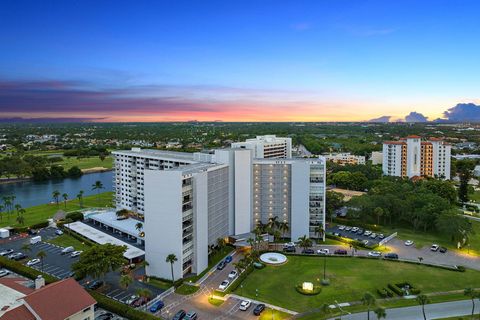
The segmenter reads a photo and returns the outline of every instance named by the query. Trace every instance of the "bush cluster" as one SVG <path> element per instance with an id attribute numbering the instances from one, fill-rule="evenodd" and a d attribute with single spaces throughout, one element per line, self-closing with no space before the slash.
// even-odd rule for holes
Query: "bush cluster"
<path id="1" fill-rule="evenodd" d="M 36 279 L 38 275 L 42 275 L 46 283 L 52 283 L 58 280 L 54 277 L 31 268 L 24 265 L 19 262 L 11 260 L 5 257 L 0 256 L 0 266 L 1 266 L 20 275 L 24 276 L 31 279 Z"/>
<path id="2" fill-rule="evenodd" d="M 303 290 L 303 285 L 301 284 L 297 284 L 295 287 L 296 291 L 301 294 L 304 295 L 310 296 L 317 295 L 321 292 L 322 288 L 321 286 L 314 285 L 313 290 L 314 291 L 307 291 Z"/>

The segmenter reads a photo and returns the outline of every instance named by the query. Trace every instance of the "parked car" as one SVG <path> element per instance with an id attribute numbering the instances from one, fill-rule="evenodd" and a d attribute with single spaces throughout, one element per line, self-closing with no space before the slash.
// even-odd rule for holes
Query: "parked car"
<path id="1" fill-rule="evenodd" d="M 321 248 L 323 249 L 318 249 L 317 252 L 317 254 L 323 255 L 327 255 L 331 253 L 330 252 L 329 249 L 327 249 Z"/>
<path id="2" fill-rule="evenodd" d="M 70 257 L 74 258 L 80 256 L 80 254 L 84 251 L 75 251 L 71 253 Z"/>
<path id="3" fill-rule="evenodd" d="M 293 242 L 289 242 L 284 244 L 284 248 L 287 247 L 295 247 L 295 243 Z"/>
<path id="4" fill-rule="evenodd" d="M 253 313 L 254 315 L 259 316 L 265 309 L 265 304 L 259 304 L 254 308 Z"/>
<path id="5" fill-rule="evenodd" d="M 370 238 L 374 239 L 378 236 L 377 235 L 376 233 L 372 233 L 370 236 Z"/>
<path id="6" fill-rule="evenodd" d="M 347 254 L 347 250 L 343 249 L 336 249 L 334 252 L 334 254 L 341 255 L 345 255 Z"/>
<path id="7" fill-rule="evenodd" d="M 381 257 L 382 253 L 378 251 L 370 251 L 369 253 L 368 251 L 368 256 L 373 257 Z"/>
<path id="8" fill-rule="evenodd" d="M 351 232 L 355 232 L 355 233 L 360 229 L 357 227 L 353 227 L 351 230 Z"/>
<path id="9" fill-rule="evenodd" d="M 133 295 L 131 296 L 126 300 L 125 299 L 125 304 L 129 305 L 133 304 L 134 301 L 140 297 L 136 295 Z"/>
<path id="10" fill-rule="evenodd" d="M 384 255 L 384 258 L 387 259 L 397 259 L 399 258 L 398 255 L 399 254 L 393 253 L 388 253 Z"/>
<path id="11" fill-rule="evenodd" d="M 32 266 L 36 264 L 40 263 L 40 259 L 34 258 L 36 259 L 29 260 L 26 265 L 28 266 Z"/>
<path id="12" fill-rule="evenodd" d="M 357 230 L 357 234 L 358 234 L 360 235 L 364 233 L 364 230 L 360 228 Z"/>
<path id="13" fill-rule="evenodd" d="M 179 310 L 174 316 L 172 319 L 173 320 L 180 320 L 184 319 L 185 315 L 186 317 L 186 312 L 183 310 Z"/>
<path id="14" fill-rule="evenodd" d="M 61 250 L 61 254 L 63 255 L 74 252 L 75 250 L 73 246 L 68 246 L 70 247 L 67 247 Z"/>
<path id="15" fill-rule="evenodd" d="M 433 244 L 430 249 L 430 250 L 435 252 L 439 250 L 440 246 L 436 244 Z"/>
<path id="16" fill-rule="evenodd" d="M 284 247 L 283 250 L 285 252 L 296 252 L 296 248 L 293 246 L 289 246 L 291 247 Z"/>
<path id="17" fill-rule="evenodd" d="M 370 243 L 369 242 L 368 240 L 362 240 L 361 242 L 366 246 Z"/>
<path id="18" fill-rule="evenodd" d="M 134 301 L 134 302 L 132 306 L 136 308 L 137 307 L 144 306 L 142 305 L 148 304 L 146 303 L 150 300 L 146 297 L 141 297 Z"/>
<path id="19" fill-rule="evenodd" d="M 198 318 L 197 313 L 193 311 L 189 311 L 184 318 L 184 320 L 196 320 Z"/>
<path id="20" fill-rule="evenodd" d="M 442 253 L 446 253 L 447 252 L 447 248 L 445 247 L 440 247 L 439 251 Z"/>
<path id="21" fill-rule="evenodd" d="M 149 310 L 151 313 L 155 313 L 159 311 L 164 307 L 164 302 L 160 300 L 158 301 L 157 301 L 151 305 Z"/>
<path id="22" fill-rule="evenodd" d="M 10 259 L 17 261 L 27 258 L 27 256 L 25 254 L 21 253 L 14 253 L 12 254 L 11 254 L 7 257 Z"/>
<path id="23" fill-rule="evenodd" d="M 7 256 L 13 253 L 15 251 L 12 249 L 8 249 L 4 250 L 0 252 L 0 256 Z"/>
<path id="24" fill-rule="evenodd" d="M 244 311 L 248 310 L 248 309 L 251 305 L 251 301 L 249 300 L 243 300 L 240 305 L 239 309 L 242 311 Z"/>
<path id="25" fill-rule="evenodd" d="M 28 229 L 28 231 L 27 231 L 29 235 L 35 235 L 39 232 L 37 230 L 33 229 Z"/>
<path id="26" fill-rule="evenodd" d="M 407 246 L 412 246 L 414 243 L 414 241 L 410 240 L 406 240 L 404 244 Z"/>
<path id="27" fill-rule="evenodd" d="M 313 254 L 316 252 L 311 248 L 307 248 L 301 251 L 303 252 L 301 253 L 306 254 Z"/>
<path id="28" fill-rule="evenodd" d="M 217 266 L 217 270 L 223 270 L 225 268 L 226 264 L 224 261 L 221 261 Z"/>
<path id="29" fill-rule="evenodd" d="M 226 257 L 224 261 L 226 262 L 224 263 L 228 263 L 232 262 L 233 259 L 232 256 L 231 257 L 230 255 Z"/>
<path id="30" fill-rule="evenodd" d="M 9 271 L 5 269 L 0 269 L 0 277 L 3 277 L 10 274 L 10 271 Z"/>
<path id="31" fill-rule="evenodd" d="M 369 236 L 373 233 L 371 231 L 367 230 L 364 232 L 365 237 L 366 236 Z"/>
<path id="32" fill-rule="evenodd" d="M 341 236 L 341 234 L 337 232 L 333 232 L 333 235 L 339 237 Z"/>
<path id="33" fill-rule="evenodd" d="M 352 227 L 348 226 L 346 226 L 345 229 L 345 231 L 351 231 L 352 229 Z"/>
<path id="34" fill-rule="evenodd" d="M 219 286 L 219 290 L 222 291 L 223 291 L 229 286 L 230 282 L 228 280 L 224 280 Z"/>
<path id="35" fill-rule="evenodd" d="M 96 290 L 102 286 L 103 286 L 104 282 L 100 280 L 95 280 L 91 282 L 90 282 L 87 286 L 88 289 L 92 290 Z"/>
<path id="36" fill-rule="evenodd" d="M 63 235 L 63 231 L 59 229 L 56 229 L 55 232 L 56 235 Z"/>
<path id="37" fill-rule="evenodd" d="M 341 230 L 345 230 L 346 227 L 342 225 L 341 225 L 337 227 L 339 228 L 337 229 Z"/>
<path id="38" fill-rule="evenodd" d="M 379 239 L 384 239 L 385 238 L 384 234 L 380 234 L 378 235 Z"/>
<path id="39" fill-rule="evenodd" d="M 110 320 L 114 318 L 114 315 L 112 313 L 108 312 L 106 313 L 104 313 L 95 318 L 95 320 Z"/>
<path id="40" fill-rule="evenodd" d="M 234 279 L 238 276 L 238 272 L 235 270 L 233 270 L 229 273 L 228 278 L 230 279 Z"/>

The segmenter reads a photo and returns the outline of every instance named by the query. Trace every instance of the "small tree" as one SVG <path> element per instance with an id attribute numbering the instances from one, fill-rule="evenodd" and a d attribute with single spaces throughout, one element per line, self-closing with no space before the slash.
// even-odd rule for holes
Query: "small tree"
<path id="1" fill-rule="evenodd" d="M 16 220 L 20 225 L 24 225 L 25 219 L 23 216 L 24 215 L 21 215 L 17 216 Z"/>
<path id="2" fill-rule="evenodd" d="M 374 307 L 376 304 L 376 299 L 373 294 L 369 293 L 371 292 L 366 292 L 363 297 L 362 300 L 363 305 L 367 306 L 367 319 L 370 320 L 370 312 L 373 306 Z"/>
<path id="3" fill-rule="evenodd" d="M 385 308 L 381 307 L 376 307 L 378 308 L 374 309 L 374 313 L 376 314 L 378 320 L 379 319 L 386 318 L 386 312 Z"/>
<path id="4" fill-rule="evenodd" d="M 55 201 L 58 207 L 59 204 L 59 202 L 60 192 L 58 190 L 56 190 L 52 192 L 52 196 Z"/>
<path id="5" fill-rule="evenodd" d="M 99 194 L 101 189 L 104 189 L 103 183 L 99 180 L 95 182 L 92 186 L 92 190 L 96 190 L 97 192 L 97 198 L 98 204 L 100 200 L 99 199 Z"/>
<path id="6" fill-rule="evenodd" d="M 480 297 L 480 292 L 479 292 L 472 288 L 466 288 L 464 291 L 464 295 L 470 298 L 472 302 L 472 319 L 474 319 L 475 305 L 475 299 Z"/>
<path id="7" fill-rule="evenodd" d="M 122 288 L 127 289 L 133 282 L 133 280 L 130 274 L 126 274 L 128 275 L 122 275 L 119 280 L 119 283 Z"/>
<path id="8" fill-rule="evenodd" d="M 430 302 L 427 296 L 423 294 L 417 296 L 417 301 L 422 307 L 422 311 L 424 320 L 427 320 L 425 312 L 425 305 L 429 303 Z"/>
<path id="9" fill-rule="evenodd" d="M 40 259 L 41 265 L 41 270 L 43 273 L 44 264 L 44 260 L 47 255 L 48 254 L 44 251 L 42 250 L 38 252 L 36 256 Z"/>
<path id="10" fill-rule="evenodd" d="M 138 222 L 137 224 L 136 222 L 135 229 L 140 233 L 143 228 L 143 224 L 141 222 Z"/>
<path id="11" fill-rule="evenodd" d="M 67 193 L 63 193 L 62 196 L 62 197 L 64 201 L 64 206 L 66 210 L 67 205 L 68 195 Z"/>
<path id="12" fill-rule="evenodd" d="M 31 248 L 29 243 L 27 242 L 28 243 L 24 243 L 21 248 L 22 251 L 26 253 L 29 252 L 31 252 Z"/>
<path id="13" fill-rule="evenodd" d="M 78 201 L 79 199 L 79 204 L 80 208 L 83 208 L 83 199 L 84 191 L 82 190 L 80 190 L 76 197 L 77 197 Z"/>
<path id="14" fill-rule="evenodd" d="M 148 289 L 144 288 L 138 288 L 136 292 L 138 296 L 147 298 L 148 299 L 152 296 L 152 292 Z"/>
<path id="15" fill-rule="evenodd" d="M 166 262 L 169 263 L 170 263 L 171 268 L 172 284 L 175 282 L 174 275 L 173 266 L 176 261 L 178 261 L 177 256 L 176 258 L 175 254 L 169 254 L 166 258 Z"/>

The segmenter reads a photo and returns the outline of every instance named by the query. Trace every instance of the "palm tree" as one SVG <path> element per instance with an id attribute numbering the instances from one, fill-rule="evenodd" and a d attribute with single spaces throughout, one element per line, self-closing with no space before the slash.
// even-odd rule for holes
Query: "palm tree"
<path id="1" fill-rule="evenodd" d="M 25 221 L 25 217 L 24 219 L 23 215 L 19 215 L 18 217 L 17 215 L 16 221 L 21 225 L 23 225 Z"/>
<path id="2" fill-rule="evenodd" d="M 313 244 L 311 239 L 305 235 L 299 238 L 298 237 L 299 242 L 299 246 L 305 250 L 306 249 L 312 247 Z"/>
<path id="3" fill-rule="evenodd" d="M 142 260 L 139 264 L 140 267 L 145 269 L 142 277 L 144 282 L 146 278 L 147 277 L 146 274 L 146 267 L 150 266 L 149 265 L 148 261 L 146 260 Z"/>
<path id="4" fill-rule="evenodd" d="M 92 186 L 92 190 L 97 190 L 97 200 L 99 203 L 99 196 L 100 190 L 104 188 L 104 187 L 101 181 L 96 181 Z"/>
<path id="5" fill-rule="evenodd" d="M 470 298 L 472 302 L 472 319 L 474 319 L 475 305 L 475 299 L 479 297 L 480 297 L 480 292 L 477 292 L 475 289 L 471 288 L 466 288 L 464 291 L 464 295 Z"/>
<path id="6" fill-rule="evenodd" d="M 281 232 L 278 230 L 274 230 L 273 233 L 273 235 L 275 243 L 275 250 L 278 250 L 278 243 L 280 239 L 281 235 Z"/>
<path id="7" fill-rule="evenodd" d="M 67 193 L 63 193 L 62 195 L 64 202 L 65 210 L 67 206 L 68 195 Z"/>
<path id="8" fill-rule="evenodd" d="M 52 196 L 54 199 L 58 207 L 59 204 L 59 202 L 60 192 L 58 190 L 56 190 L 52 192 Z"/>
<path id="9" fill-rule="evenodd" d="M 44 251 L 42 250 L 38 252 L 36 256 L 40 259 L 41 263 L 41 271 L 43 272 L 44 263 L 44 259 L 47 255 L 48 254 Z"/>
<path id="10" fill-rule="evenodd" d="M 10 221 L 10 215 L 9 215 L 12 202 L 10 196 L 3 196 L 2 198 L 4 205 L 5 210 L 7 211 L 8 218 Z"/>
<path id="11" fill-rule="evenodd" d="M 142 297 L 149 298 L 152 296 L 152 292 L 149 290 L 145 288 L 138 288 L 136 292 L 138 296 Z"/>
<path id="12" fill-rule="evenodd" d="M 417 301 L 422 307 L 422 311 L 424 319 L 425 320 L 427 320 L 425 312 L 425 305 L 429 303 L 430 302 L 428 297 L 426 295 L 422 294 L 417 296 Z"/>
<path id="13" fill-rule="evenodd" d="M 317 239 L 322 238 L 322 241 L 325 233 L 324 230 L 323 225 L 319 225 L 317 226 L 316 226 L 314 230 L 315 234 L 317 237 Z"/>
<path id="14" fill-rule="evenodd" d="M 141 222 L 138 222 L 137 224 L 136 222 L 135 229 L 140 233 L 143 228 L 143 224 Z"/>
<path id="15" fill-rule="evenodd" d="M 285 234 L 289 231 L 289 225 L 287 221 L 285 221 L 280 224 L 280 229 L 282 232 L 282 237 L 285 238 Z"/>
<path id="16" fill-rule="evenodd" d="M 178 261 L 177 256 L 176 258 L 175 254 L 169 254 L 166 258 L 166 262 L 171 264 L 171 269 L 172 283 L 173 285 L 175 281 L 174 278 L 173 266 L 176 261 Z"/>
<path id="17" fill-rule="evenodd" d="M 31 250 L 30 244 L 29 243 L 25 243 L 21 246 L 21 250 L 25 252 L 26 254 L 26 252 L 30 252 Z"/>
<path id="18" fill-rule="evenodd" d="M 279 228 L 280 224 L 280 222 L 278 220 L 278 216 L 274 216 L 269 218 L 268 226 L 272 232 L 278 228 Z"/>
<path id="19" fill-rule="evenodd" d="M 76 197 L 77 197 L 78 201 L 79 199 L 79 204 L 80 208 L 83 208 L 83 197 L 84 191 L 82 190 L 80 190 Z"/>
<path id="20" fill-rule="evenodd" d="M 0 205 L 0 222 L 3 218 L 3 214 L 4 206 Z"/>
<path id="21" fill-rule="evenodd" d="M 226 244 L 225 239 L 220 237 L 221 238 L 218 238 L 216 242 L 217 242 L 217 247 L 221 250 L 225 245 Z"/>
<path id="22" fill-rule="evenodd" d="M 131 275 L 122 275 L 119 280 L 119 283 L 122 288 L 127 289 L 133 283 L 133 279 L 132 279 Z"/>
<path id="23" fill-rule="evenodd" d="M 15 204 L 15 209 L 17 213 L 18 216 L 19 214 L 20 209 L 22 209 L 22 206 L 19 204 Z"/>
<path id="24" fill-rule="evenodd" d="M 377 307 L 374 311 L 375 315 L 376 313 L 377 319 L 387 318 L 386 317 L 386 312 L 385 308 L 381 307 Z"/>
<path id="25" fill-rule="evenodd" d="M 362 301 L 363 305 L 367 306 L 367 319 L 369 320 L 370 318 L 370 312 L 372 307 L 375 306 L 376 302 L 376 297 L 375 299 L 374 295 L 369 292 L 365 292 L 365 293 L 361 301 Z"/>

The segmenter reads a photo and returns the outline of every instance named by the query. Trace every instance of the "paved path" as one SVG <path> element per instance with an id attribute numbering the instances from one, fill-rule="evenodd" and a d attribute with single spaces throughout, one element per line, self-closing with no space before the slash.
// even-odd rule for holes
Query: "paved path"
<path id="1" fill-rule="evenodd" d="M 434 319 L 458 316 L 462 316 L 471 314 L 472 304 L 470 300 L 465 300 L 461 301 L 457 301 L 433 304 L 425 305 L 425 311 L 427 319 Z M 421 306 L 415 306 L 413 307 L 395 308 L 386 310 L 387 320 L 423 320 L 422 310 Z M 341 320 L 365 320 L 367 316 L 366 312 L 365 312 L 342 316 Z M 377 318 L 372 311 L 370 316 L 372 320 Z M 475 310 L 478 315 L 479 309 L 478 305 Z"/>

